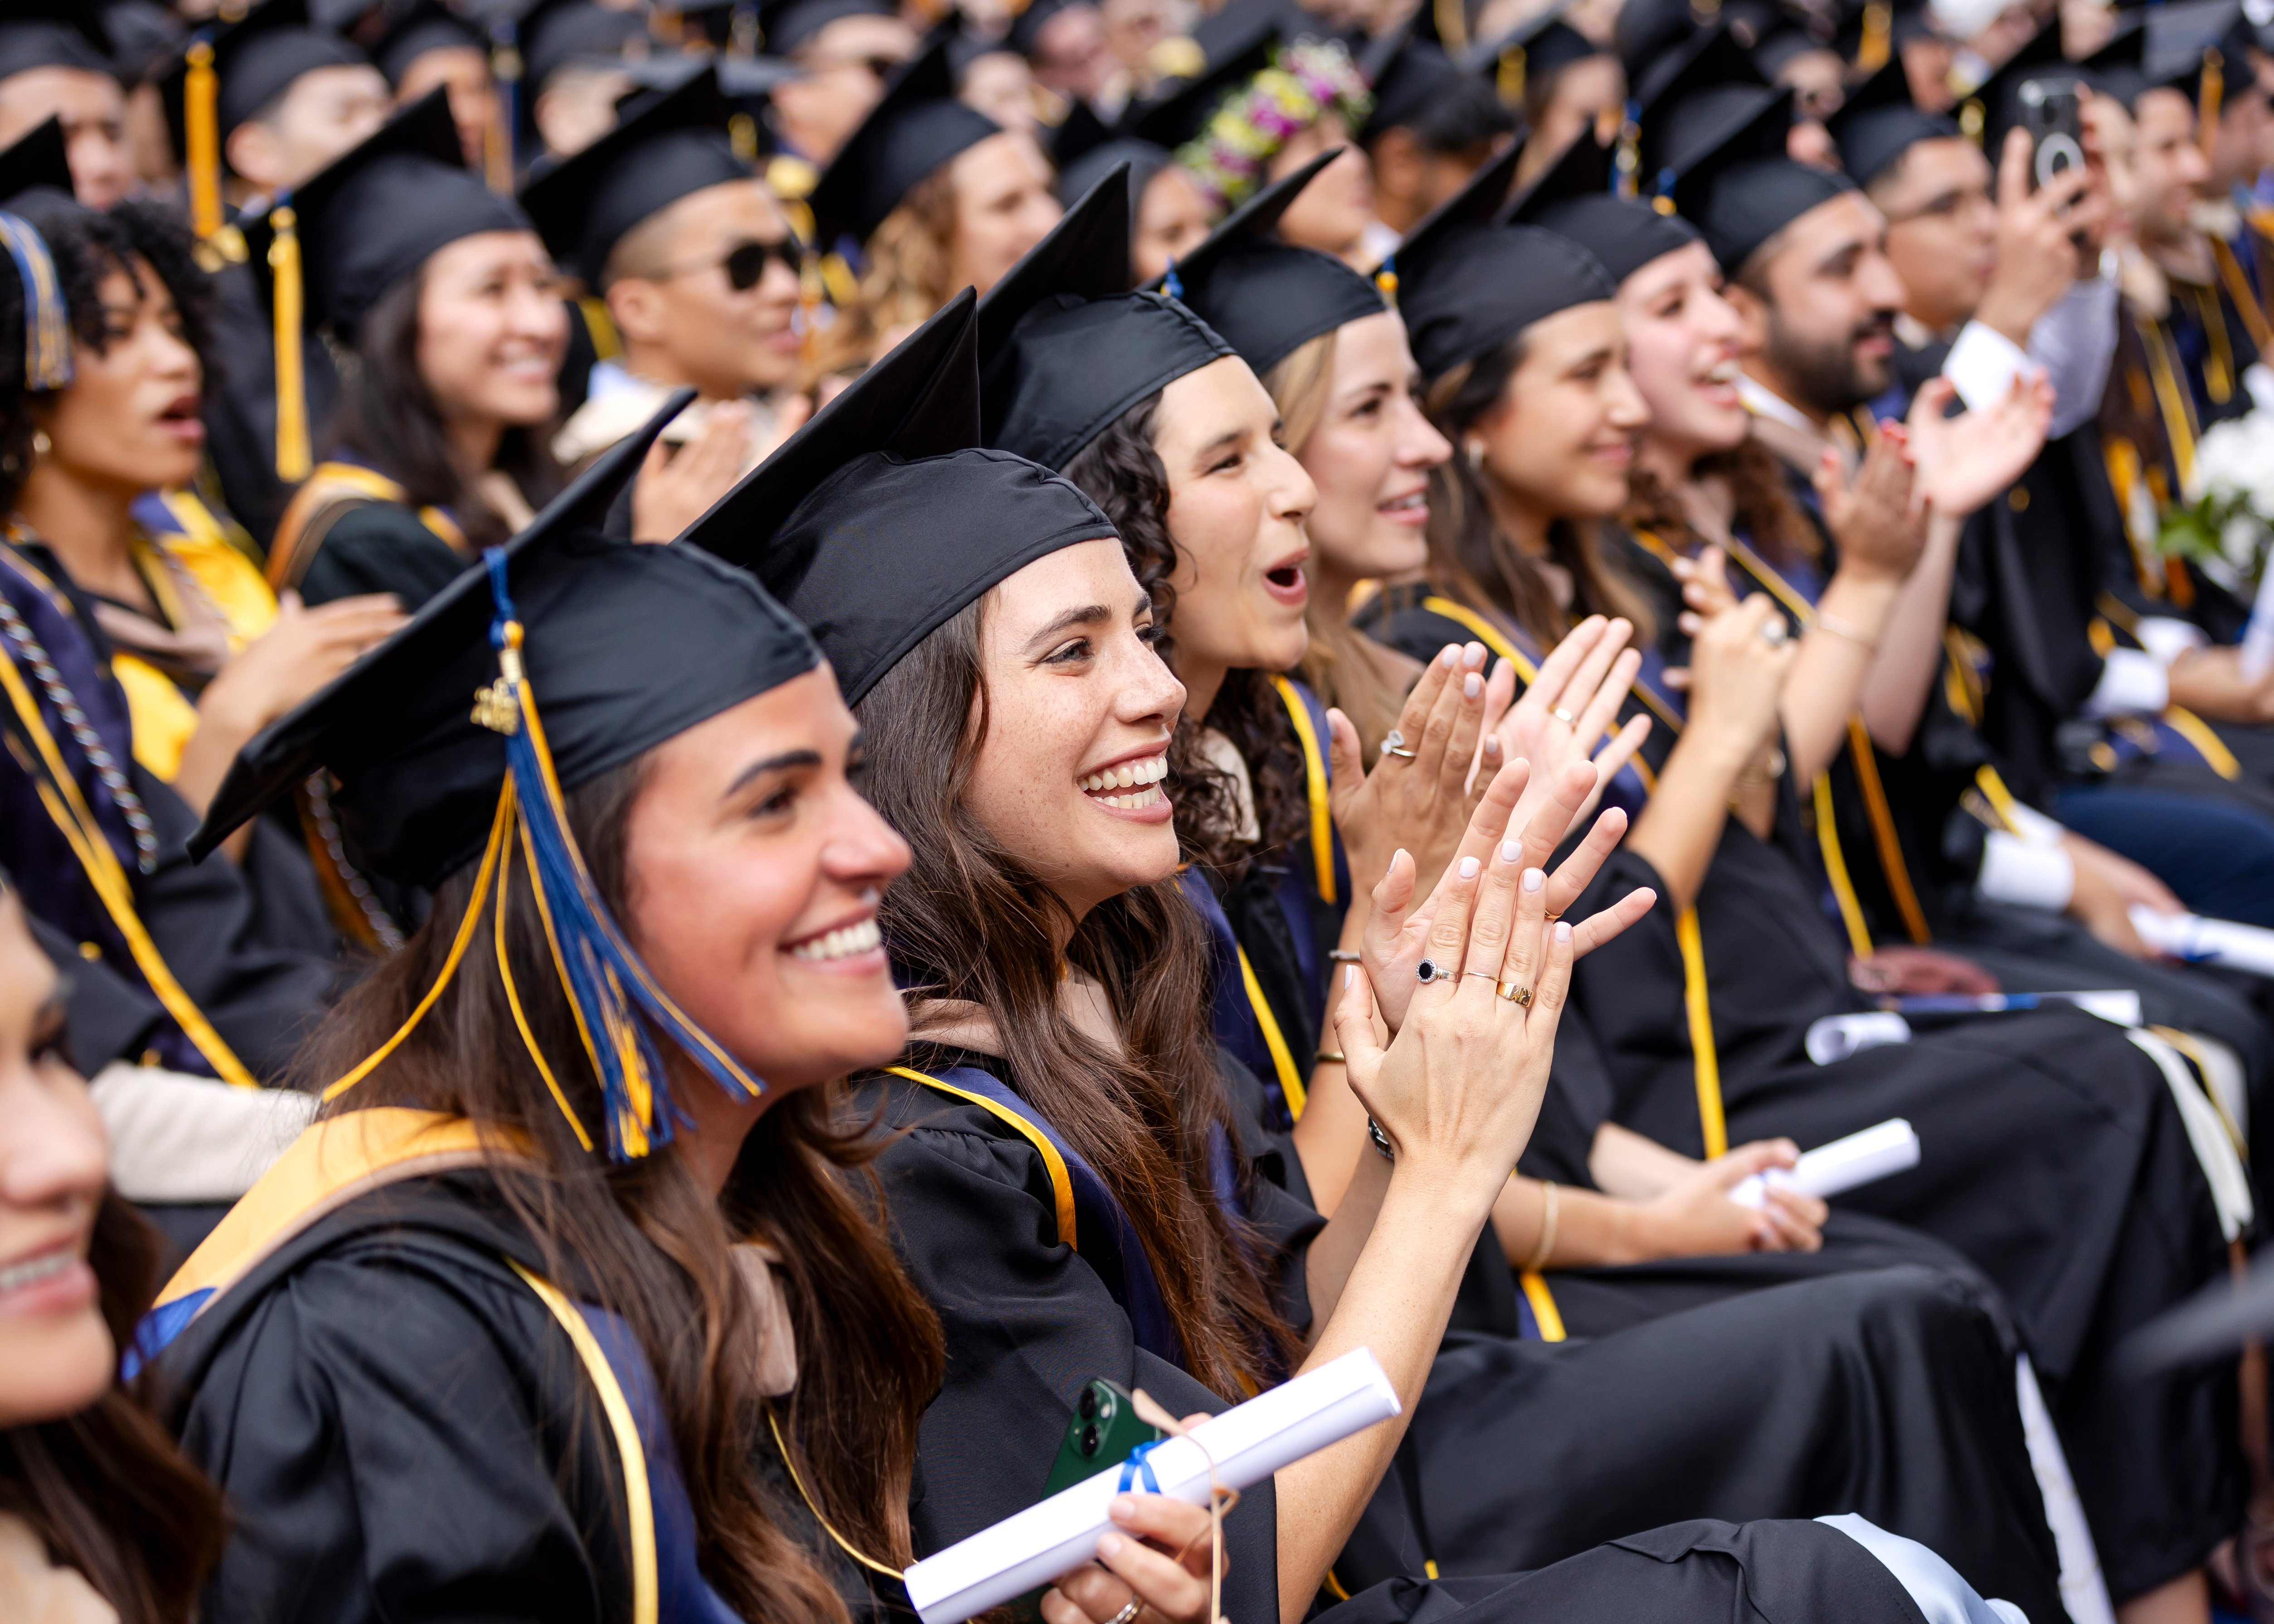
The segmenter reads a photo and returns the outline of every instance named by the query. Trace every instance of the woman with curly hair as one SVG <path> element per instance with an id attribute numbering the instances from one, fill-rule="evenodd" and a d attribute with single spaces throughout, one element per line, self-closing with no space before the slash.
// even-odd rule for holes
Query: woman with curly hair
<path id="1" fill-rule="evenodd" d="M 61 978 L 35 944 L 20 903 L 0 871 L 0 1616 L 44 1624 L 191 1624 L 201 1581 L 218 1558 L 224 1525 L 219 1498 L 119 1381 L 119 1357 L 156 1285 L 156 1236 L 108 1185 L 104 1128 L 87 1085 L 66 1057 L 67 998 Z"/>

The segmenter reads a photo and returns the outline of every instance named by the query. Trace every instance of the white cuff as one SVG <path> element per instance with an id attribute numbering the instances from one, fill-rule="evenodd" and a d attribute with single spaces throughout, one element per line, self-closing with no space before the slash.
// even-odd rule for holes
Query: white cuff
<path id="1" fill-rule="evenodd" d="M 2083 714 L 2095 719 L 2120 715 L 2154 715 L 2169 704 L 2169 684 L 2166 663 L 2148 650 L 2117 648 L 2106 654 L 2102 677 L 2082 706 Z"/>
<path id="2" fill-rule="evenodd" d="M 1978 321 L 1969 320 L 1953 343 L 1941 372 L 1953 384 L 1969 410 L 1985 410 L 1997 405 L 2009 393 L 2015 377 L 2031 367 L 2027 354 L 2009 339 Z"/>
<path id="3" fill-rule="evenodd" d="M 314 1096 L 290 1091 L 244 1088 L 157 1068 L 115 1063 L 98 1073 L 90 1088 L 110 1139 L 112 1184 L 129 1200 L 161 1204 L 233 1201 L 241 1197 L 312 1120 L 318 1103 Z"/>
<path id="4" fill-rule="evenodd" d="M 2243 372 L 2243 381 L 2255 407 L 2260 410 L 2274 410 L 2274 372 L 2263 361 L 2251 364 Z"/>
<path id="5" fill-rule="evenodd" d="M 2058 845 L 2044 846 L 2001 831 L 1990 831 L 1985 837 L 1984 853 L 1975 891 L 1986 899 L 2056 912 L 2065 909 L 2074 894 L 2074 866 L 2069 853 Z"/>
<path id="6" fill-rule="evenodd" d="M 2182 654 L 2207 647 L 2210 640 L 2202 629 L 2192 623 L 2172 617 L 2145 616 L 2137 620 L 2133 633 L 2144 648 L 2168 669 Z"/>
<path id="7" fill-rule="evenodd" d="M 2025 804 L 2016 802 L 2010 809 L 2009 821 L 2014 825 L 2012 832 L 2031 846 L 2041 847 L 2059 847 L 2069 831 L 2055 819 Z"/>

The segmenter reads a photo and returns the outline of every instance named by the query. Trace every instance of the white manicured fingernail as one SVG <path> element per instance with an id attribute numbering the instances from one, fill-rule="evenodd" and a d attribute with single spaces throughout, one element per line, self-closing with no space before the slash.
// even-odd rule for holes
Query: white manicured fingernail
<path id="1" fill-rule="evenodd" d="M 1500 858 L 1505 863 L 1514 863 L 1519 859 L 1521 853 L 1521 844 L 1513 840 L 1503 841 L 1500 848 Z"/>
<path id="2" fill-rule="evenodd" d="M 1465 856 L 1460 861 L 1458 868 L 1459 876 L 1464 880 L 1472 879 L 1476 876 L 1480 866 L 1478 859 L 1473 856 Z"/>
<path id="3" fill-rule="evenodd" d="M 1544 884 L 1544 872 L 1538 868 L 1531 868 L 1525 871 L 1522 877 L 1522 889 L 1527 893 L 1539 891 Z"/>
<path id="4" fill-rule="evenodd" d="M 1554 929 L 1555 941 L 1559 944 L 1567 944 L 1571 940 L 1572 931 L 1570 924 L 1567 921 L 1558 921 Z"/>
<path id="5" fill-rule="evenodd" d="M 1500 741 L 1496 735 L 1487 734 L 1483 742 L 1483 752 L 1488 757 L 1496 756 L 1500 754 L 1502 748 Z"/>
<path id="6" fill-rule="evenodd" d="M 1464 650 L 1463 663 L 1472 671 L 1482 667 L 1487 651 L 1481 643 L 1471 643 Z"/>
<path id="7" fill-rule="evenodd" d="M 1458 658 L 1459 650 L 1457 645 L 1445 645 L 1437 658 L 1437 662 L 1441 666 L 1449 669 Z"/>
<path id="8" fill-rule="evenodd" d="M 1356 965 L 1344 966 L 1344 987 L 1347 989 L 1354 986 L 1357 971 Z"/>
<path id="9" fill-rule="evenodd" d="M 1464 682 L 1464 693 L 1466 697 L 1473 699 L 1480 695 L 1483 690 L 1484 683 L 1482 677 L 1472 671 L 1465 676 Z"/>

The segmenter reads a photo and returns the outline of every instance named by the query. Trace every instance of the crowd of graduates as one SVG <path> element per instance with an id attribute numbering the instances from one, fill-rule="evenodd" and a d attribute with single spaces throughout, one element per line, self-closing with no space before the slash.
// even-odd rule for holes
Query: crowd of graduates
<path id="1" fill-rule="evenodd" d="M 0 0 L 0 1618 L 49 1624 L 322 1624 L 448 1619 L 837 1624 L 913 1616 L 905 1570 L 1039 1501 L 1107 1380 L 1189 1422 L 1364 1347 L 1401 1410 L 1209 1508 L 1124 1485 L 1093 1557 L 1003 1614 L 1055 1624 L 1466 1624 L 1521 1620 L 2162 1624 L 2274 1619 L 2274 1282 L 2252 1272 L 2274 1133 L 2274 979 L 2169 946 L 2203 919 L 2274 930 L 2274 589 L 2260 602 L 2274 415 L 2274 10 L 2254 0 Z M 1783 1177 L 1803 1153 L 1900 1118 L 1916 1164 L 1822 1199 Z"/>

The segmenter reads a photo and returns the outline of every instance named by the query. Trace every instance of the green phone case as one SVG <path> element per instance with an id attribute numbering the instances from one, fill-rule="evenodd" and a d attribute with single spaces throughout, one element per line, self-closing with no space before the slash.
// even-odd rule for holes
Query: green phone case
<path id="1" fill-rule="evenodd" d="M 1164 1434 L 1137 1417 L 1131 1394 L 1111 1380 L 1097 1378 L 1086 1384 L 1043 1492 L 1044 1499 L 1126 1459 L 1134 1447 L 1160 1440 Z"/>

